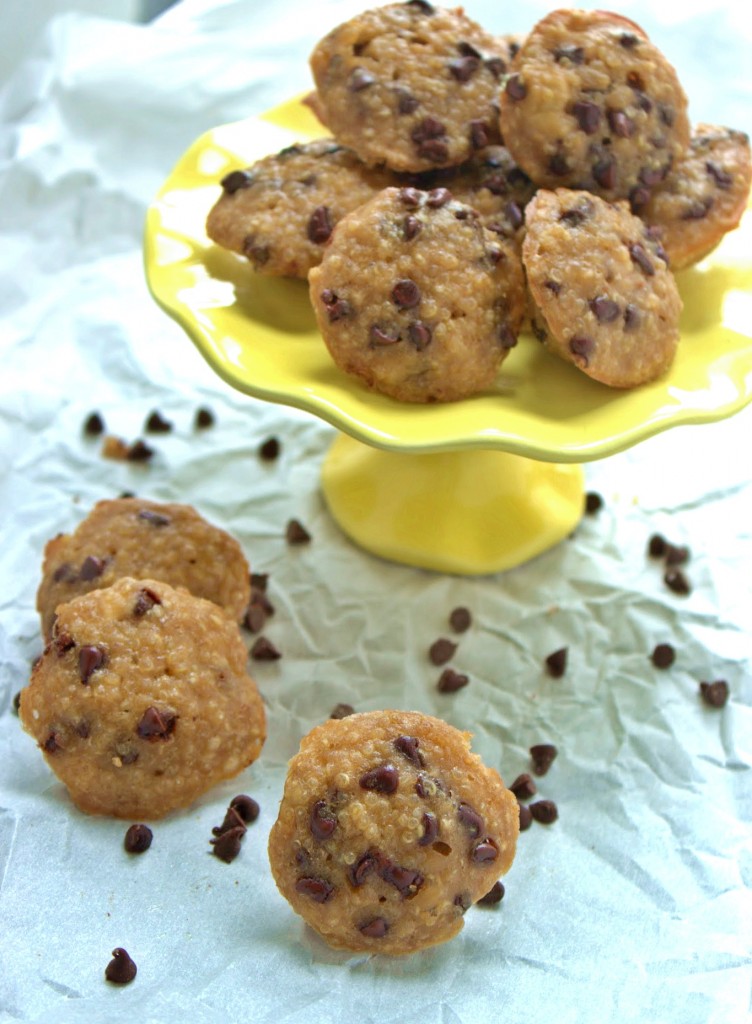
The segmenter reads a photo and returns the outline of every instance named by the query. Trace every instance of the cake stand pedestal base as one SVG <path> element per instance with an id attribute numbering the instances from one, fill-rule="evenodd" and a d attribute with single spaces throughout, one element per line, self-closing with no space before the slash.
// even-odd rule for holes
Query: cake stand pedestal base
<path id="1" fill-rule="evenodd" d="M 344 533 L 360 547 L 387 560 L 444 573 L 479 575 L 503 571 L 527 561 L 566 538 L 580 521 L 584 507 L 584 474 L 580 465 L 546 463 L 496 450 L 471 450 L 423 454 L 382 451 L 340 434 L 330 448 L 322 470 L 322 488 L 330 512 Z"/>

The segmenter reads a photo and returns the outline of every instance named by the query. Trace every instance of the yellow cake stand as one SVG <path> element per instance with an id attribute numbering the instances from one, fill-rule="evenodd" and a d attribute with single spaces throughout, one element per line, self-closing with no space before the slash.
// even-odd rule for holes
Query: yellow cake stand
<path id="1" fill-rule="evenodd" d="M 678 276 L 684 306 L 678 355 L 668 375 L 650 385 L 624 392 L 602 386 L 551 355 L 525 335 L 504 362 L 494 390 L 460 402 L 422 406 L 398 403 L 367 389 L 335 368 L 316 328 L 305 282 L 255 275 L 246 261 L 210 243 L 204 230 L 207 213 L 219 195 L 223 175 L 294 142 L 321 136 L 321 126 L 298 98 L 258 118 L 223 125 L 201 136 L 179 160 L 148 211 L 145 238 L 145 266 L 148 285 L 156 301 L 184 328 L 211 367 L 232 386 L 249 395 L 310 411 L 341 430 L 322 466 L 322 487 L 329 509 L 346 534 L 366 550 L 392 560 L 443 572 L 478 574 L 502 571 L 531 558 L 567 537 L 582 516 L 584 495 L 582 463 L 607 456 L 674 425 L 708 422 L 732 415 L 752 399 L 752 210 L 709 258 Z"/>

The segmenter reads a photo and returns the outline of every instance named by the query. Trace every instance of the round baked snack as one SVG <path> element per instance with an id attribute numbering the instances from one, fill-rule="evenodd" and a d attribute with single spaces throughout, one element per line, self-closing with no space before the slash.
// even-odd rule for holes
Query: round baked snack
<path id="1" fill-rule="evenodd" d="M 367 167 L 353 153 L 329 137 L 307 143 L 295 144 L 260 160 L 250 167 L 231 171 L 221 180 L 222 194 L 208 214 L 206 228 L 209 238 L 220 246 L 246 257 L 259 274 L 305 278 L 310 268 L 320 262 L 324 246 L 338 220 L 394 181 L 394 176 L 385 171 Z"/>
<path id="2" fill-rule="evenodd" d="M 191 506 L 174 503 L 160 503 L 139 498 L 121 498 L 99 501 L 72 534 L 59 534 L 48 542 L 45 548 L 41 581 L 37 594 L 37 608 L 41 617 L 43 634 L 46 640 L 50 637 L 57 605 L 89 591 L 108 586 L 122 576 L 157 578 L 186 589 L 223 607 L 233 619 L 242 620 L 250 599 L 250 577 L 248 563 L 238 542 L 225 531 L 209 523 Z"/>
<path id="3" fill-rule="evenodd" d="M 420 0 L 412 0 L 365 11 L 333 30 L 317 44 L 311 56 L 311 68 L 317 89 L 322 118 L 339 141 L 353 149 L 368 164 L 385 164 L 395 170 L 416 172 L 463 163 L 476 149 L 499 141 L 498 90 L 509 61 L 509 44 L 488 34 L 459 8 L 447 11 Z"/>
<path id="4" fill-rule="evenodd" d="M 446 941 L 462 930 L 464 912 L 485 894 L 512 863 L 520 824 L 517 802 L 494 769 L 486 767 L 469 748 L 470 736 L 438 719 L 415 712 L 387 710 L 356 714 L 318 726 L 302 739 L 299 753 L 291 760 L 277 820 L 269 836 L 269 855 L 274 880 L 295 911 L 334 948 L 403 955 Z"/>
<path id="5" fill-rule="evenodd" d="M 630 197 L 638 188 L 642 194 L 661 183 L 688 148 L 690 133 L 686 97 L 673 67 L 638 25 L 619 15 L 605 11 L 561 10 L 552 12 L 537 23 L 520 47 L 501 96 L 501 128 L 504 139 L 515 159 L 537 185 L 553 189 L 559 186 L 590 190 L 609 199 Z"/>
<path id="6" fill-rule="evenodd" d="M 499 365 L 516 341 L 524 310 L 524 277 L 520 258 L 513 243 L 483 228 L 477 211 L 453 200 L 446 187 L 426 192 L 408 187 L 388 189 L 340 221 L 320 266 L 309 272 L 310 294 L 322 336 L 337 366 L 376 390 L 398 400 L 414 402 L 448 401 L 467 397 L 492 386 Z"/>
<path id="7" fill-rule="evenodd" d="M 628 210 L 627 202 L 612 204 L 587 192 L 561 189 L 539 191 L 528 205 L 522 255 L 532 298 L 536 308 L 532 329 L 551 351 L 575 365 L 590 377 L 614 387 L 627 388 L 645 383 L 661 375 L 672 363 L 679 337 L 678 323 L 682 305 L 674 277 L 667 267 L 666 257 L 652 230 Z"/>
<path id="8" fill-rule="evenodd" d="M 21 692 L 19 715 L 25 728 L 37 741 L 47 761 L 81 811 L 137 820 L 157 818 L 188 805 L 219 781 L 233 777 L 258 757 L 265 738 L 265 713 L 257 687 L 246 671 L 247 651 L 239 629 L 217 605 L 154 579 L 121 578 L 112 584 L 59 606 L 52 638 L 32 672 L 30 684 Z"/>
<path id="9" fill-rule="evenodd" d="M 660 228 L 660 239 L 668 256 L 673 270 L 683 269 L 697 262 L 713 250 L 727 233 L 737 227 L 748 205 L 752 172 L 749 138 L 745 133 L 721 126 L 699 124 L 694 127 L 689 152 L 674 168 L 645 204 L 633 203 L 633 209 L 648 223 Z"/>

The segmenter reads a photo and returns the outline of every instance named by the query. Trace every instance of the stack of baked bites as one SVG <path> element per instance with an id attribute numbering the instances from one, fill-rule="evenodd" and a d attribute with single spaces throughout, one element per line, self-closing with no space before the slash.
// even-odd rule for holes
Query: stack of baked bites
<path id="1" fill-rule="evenodd" d="M 458 9 L 444 10 L 419 0 L 368 10 L 327 34 L 310 58 L 316 89 L 309 103 L 333 137 L 289 148 L 223 178 L 223 194 L 207 217 L 210 239 L 247 257 L 259 272 L 307 277 L 319 329 L 336 364 L 369 386 L 400 401 L 425 402 L 460 399 L 492 387 L 499 365 L 516 343 L 527 311 L 534 334 L 553 352 L 601 383 L 623 388 L 643 384 L 665 373 L 676 352 L 681 301 L 671 269 L 685 268 L 706 255 L 739 221 L 747 205 L 751 177 L 749 141 L 740 131 L 707 125 L 690 126 L 685 93 L 673 68 L 640 27 L 617 13 L 558 9 L 537 23 L 525 39 L 491 35 Z"/>
<path id="2" fill-rule="evenodd" d="M 190 506 L 125 498 L 99 502 L 73 534 L 57 536 L 47 544 L 37 601 L 46 645 L 20 698 L 19 712 L 23 725 L 37 741 L 49 765 L 66 786 L 74 803 L 85 812 L 149 820 L 186 806 L 221 780 L 233 777 L 259 756 L 266 736 L 265 711 L 255 683 L 246 670 L 248 652 L 238 626 L 251 598 L 249 568 L 241 547 L 229 534 L 207 522 Z"/>

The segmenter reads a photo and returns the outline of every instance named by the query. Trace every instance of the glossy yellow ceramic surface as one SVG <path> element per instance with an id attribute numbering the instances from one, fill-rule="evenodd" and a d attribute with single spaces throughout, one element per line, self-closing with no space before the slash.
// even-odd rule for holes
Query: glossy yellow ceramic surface
<path id="1" fill-rule="evenodd" d="M 340 434 L 330 449 L 322 470 L 323 489 L 330 511 L 342 530 L 358 545 L 379 556 L 396 562 L 448 573 L 476 575 L 507 570 L 532 558 L 569 536 L 582 516 L 584 501 L 583 471 L 581 466 L 537 461 L 493 449 L 418 454 L 380 450 Z"/>
<path id="2" fill-rule="evenodd" d="M 550 462 L 581 462 L 610 455 L 670 426 L 714 420 L 736 412 L 752 399 L 752 211 L 748 210 L 741 227 L 701 264 L 678 275 L 685 307 L 681 325 L 682 338 L 674 365 L 664 379 L 626 393 L 598 384 L 545 351 L 533 338 L 524 335 L 505 361 L 493 390 L 462 402 L 425 406 L 404 405 L 368 390 L 335 368 L 318 334 L 304 282 L 256 276 L 246 261 L 209 243 L 204 230 L 206 215 L 220 193 L 218 182 L 228 170 L 245 165 L 292 142 L 324 134 L 309 109 L 296 99 L 259 118 L 221 126 L 199 138 L 178 162 L 148 212 L 145 243 L 146 280 L 155 298 L 185 329 L 213 369 L 234 387 L 254 396 L 307 410 L 372 446 L 399 451 L 428 452 L 494 448 Z"/>

